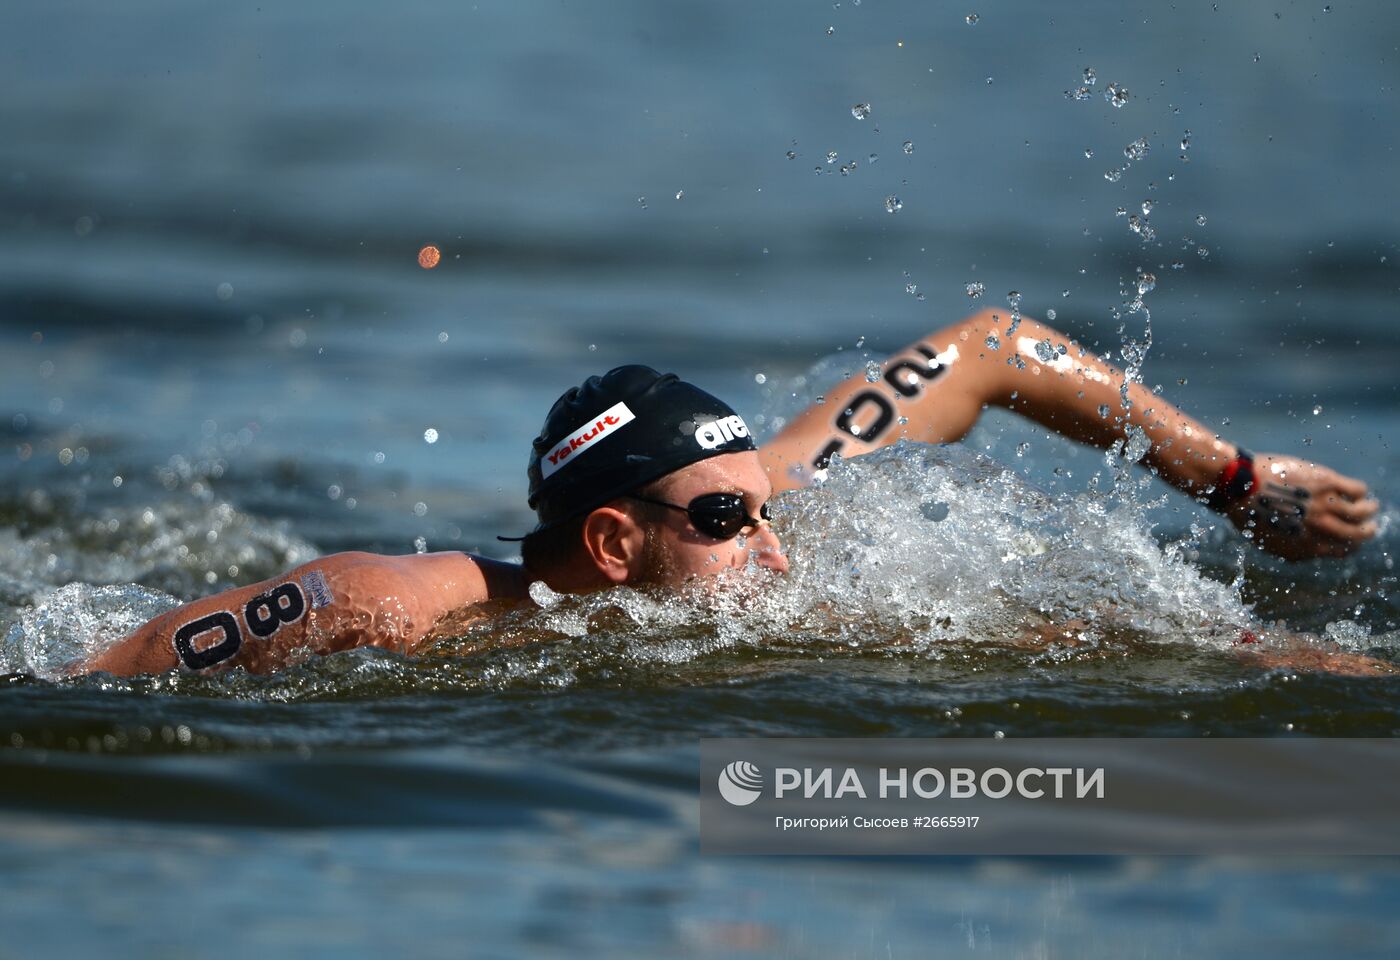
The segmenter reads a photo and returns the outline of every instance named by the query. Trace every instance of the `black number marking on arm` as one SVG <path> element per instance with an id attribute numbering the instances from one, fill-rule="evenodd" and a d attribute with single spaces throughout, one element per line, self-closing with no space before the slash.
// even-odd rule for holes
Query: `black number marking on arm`
<path id="1" fill-rule="evenodd" d="M 188 623 L 179 628 L 174 635 L 174 646 L 181 661 L 191 670 L 199 670 L 215 665 L 236 655 L 242 645 L 242 637 L 236 620 L 232 614 L 225 611 L 219 611 Z M 224 637 L 221 641 L 203 649 L 195 649 L 194 642 L 200 635 L 217 629 L 222 630 Z"/>
<path id="2" fill-rule="evenodd" d="M 301 618 L 306 609 L 305 598 L 299 586 L 294 581 L 280 585 L 267 593 L 256 596 L 247 603 L 244 612 L 244 618 L 251 632 L 259 638 L 267 638 L 277 631 L 282 625 L 294 622 Z"/>
<path id="3" fill-rule="evenodd" d="M 875 444 L 895 420 L 895 408 L 885 396 L 872 390 L 866 390 L 857 395 L 846 408 L 836 414 L 833 424 L 834 430 L 855 437 L 869 444 Z M 895 391 L 898 399 L 909 399 L 921 393 L 925 386 L 948 371 L 948 366 L 938 362 L 936 351 L 921 342 L 913 348 L 929 362 L 923 363 L 913 359 L 901 359 L 891 364 L 882 377 Z M 829 465 L 832 456 L 844 449 L 845 439 L 833 436 L 812 459 L 812 466 L 818 470 L 825 470 Z M 867 431 L 861 431 L 854 426 L 855 413 L 861 408 L 873 404 L 879 409 L 879 416 Z"/>

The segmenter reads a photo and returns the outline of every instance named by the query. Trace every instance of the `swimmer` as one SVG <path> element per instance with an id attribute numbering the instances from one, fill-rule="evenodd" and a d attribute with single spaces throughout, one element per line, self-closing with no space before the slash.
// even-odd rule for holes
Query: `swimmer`
<path id="1" fill-rule="evenodd" d="M 78 671 L 132 675 L 173 670 L 212 671 L 238 666 L 254 672 L 274 671 L 305 651 L 322 654 L 371 645 L 405 653 L 526 598 L 531 582 L 542 581 L 556 592 L 587 593 L 623 584 L 672 585 L 750 563 L 782 574 L 789 563 L 769 523 L 770 498 L 820 478 L 834 455 L 856 457 L 902 439 L 941 444 L 962 439 L 989 405 L 1008 408 L 1077 441 L 1107 448 L 1139 429 L 1150 443 L 1143 461 L 1167 482 L 1223 514 L 1257 545 L 1288 560 L 1344 556 L 1375 535 L 1378 504 L 1362 482 L 1293 456 L 1247 452 L 1120 373 L 1051 327 L 1023 318 L 1016 335 L 1004 335 L 994 314 L 984 312 L 933 333 L 840 384 L 760 449 L 743 417 L 717 398 L 671 375 L 636 365 L 619 367 L 567 391 L 551 408 L 528 460 L 529 502 L 539 523 L 522 538 L 519 566 L 453 551 L 393 557 L 354 552 L 328 555 L 270 580 L 195 601 L 163 614 L 81 666 Z"/>

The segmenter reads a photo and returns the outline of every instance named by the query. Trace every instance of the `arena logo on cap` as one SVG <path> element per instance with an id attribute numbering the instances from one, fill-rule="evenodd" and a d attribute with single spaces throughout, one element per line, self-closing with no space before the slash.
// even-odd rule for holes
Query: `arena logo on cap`
<path id="1" fill-rule="evenodd" d="M 540 463 L 542 477 L 547 478 L 602 439 L 634 420 L 635 416 L 625 403 L 620 402 L 601 414 L 591 423 L 579 427 L 542 458 Z"/>
<path id="2" fill-rule="evenodd" d="M 697 426 L 693 437 L 703 449 L 713 449 L 724 443 L 749 436 L 749 429 L 741 417 L 736 414 Z"/>

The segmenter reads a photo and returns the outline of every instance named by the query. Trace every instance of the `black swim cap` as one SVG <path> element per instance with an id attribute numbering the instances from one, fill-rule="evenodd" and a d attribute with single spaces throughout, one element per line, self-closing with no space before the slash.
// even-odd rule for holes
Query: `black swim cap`
<path id="1" fill-rule="evenodd" d="M 645 365 L 626 365 L 587 379 L 581 386 L 569 389 L 554 403 L 533 446 L 528 468 L 530 504 L 540 520 L 535 532 L 584 514 L 644 484 L 696 462 L 725 453 L 758 449 L 744 420 L 723 401 L 669 373 L 664 375 Z"/>

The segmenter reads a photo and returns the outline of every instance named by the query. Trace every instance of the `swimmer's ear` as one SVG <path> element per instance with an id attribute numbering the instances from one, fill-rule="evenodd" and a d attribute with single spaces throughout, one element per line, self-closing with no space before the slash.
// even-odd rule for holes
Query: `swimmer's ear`
<path id="1" fill-rule="evenodd" d="M 610 506 L 604 506 L 593 510 L 585 520 L 582 533 L 585 553 L 599 574 L 608 581 L 617 584 L 625 583 L 640 572 L 645 544 L 646 531 L 637 520 L 625 510 Z"/>

